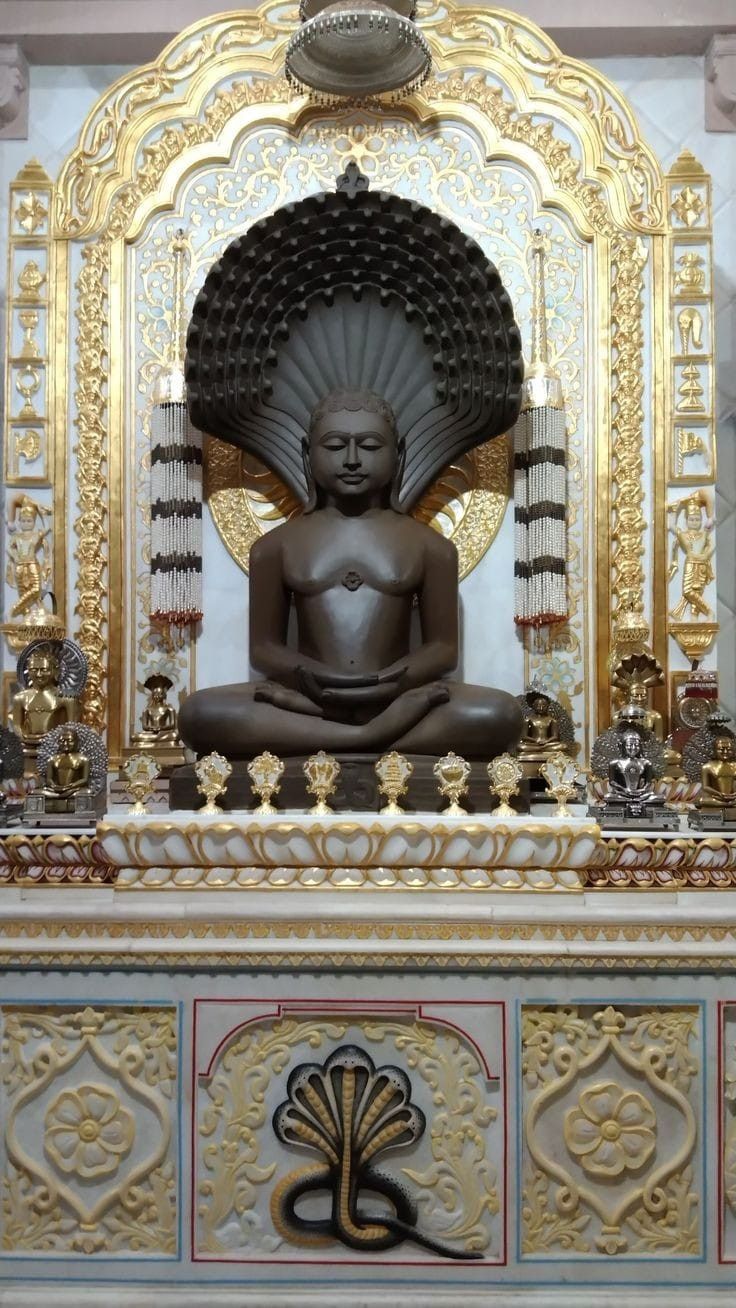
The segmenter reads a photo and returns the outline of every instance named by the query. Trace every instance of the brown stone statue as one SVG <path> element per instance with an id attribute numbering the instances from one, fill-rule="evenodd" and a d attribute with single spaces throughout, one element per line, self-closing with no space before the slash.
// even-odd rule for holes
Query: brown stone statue
<path id="1" fill-rule="evenodd" d="M 307 460 L 315 507 L 263 536 L 252 548 L 250 562 L 250 658 L 267 680 L 198 691 L 186 700 L 179 714 L 179 731 L 185 742 L 202 754 L 217 749 L 232 758 L 249 757 L 267 748 L 282 756 L 308 754 L 319 748 L 336 752 L 371 753 L 394 746 L 407 753 L 440 755 L 452 747 L 472 758 L 490 758 L 517 743 L 523 716 L 515 698 L 505 692 L 445 680 L 458 660 L 458 566 L 455 546 L 429 527 L 391 507 L 391 494 L 401 467 L 401 449 L 391 408 L 374 393 L 333 392 L 315 408 L 310 425 Z M 292 648 L 286 639 L 291 603 L 296 612 L 296 641 Z M 410 638 L 414 602 L 419 610 L 420 641 L 413 646 Z"/>
<path id="2" fill-rule="evenodd" d="M 263 219 L 229 245 L 196 299 L 187 340 L 187 396 L 193 425 L 250 452 L 265 463 L 302 503 L 305 511 L 258 540 L 250 557 L 250 656 L 263 681 L 197 691 L 179 710 L 181 739 L 201 754 L 216 750 L 240 760 L 268 749 L 285 757 L 327 752 L 374 755 L 394 746 L 407 753 L 488 759 L 516 745 L 523 721 L 516 701 L 506 693 L 446 680 L 458 661 L 458 565 L 454 546 L 408 513 L 431 482 L 461 454 L 510 429 L 519 414 L 523 373 L 519 332 L 498 272 L 477 244 L 438 214 L 393 194 L 370 191 L 366 185 L 312 195 Z M 296 620 L 293 644 L 288 635 L 292 610 Z"/>

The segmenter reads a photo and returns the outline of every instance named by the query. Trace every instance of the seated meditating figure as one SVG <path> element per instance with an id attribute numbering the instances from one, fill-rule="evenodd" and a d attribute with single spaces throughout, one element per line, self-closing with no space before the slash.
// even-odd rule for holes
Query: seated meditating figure
<path id="1" fill-rule="evenodd" d="M 201 754 L 217 749 L 231 758 L 250 757 L 266 747 L 283 756 L 312 753 L 317 747 L 335 752 L 370 753 L 395 747 L 408 753 L 438 755 L 452 748 L 470 758 L 489 758 L 515 745 L 522 728 L 522 712 L 514 697 L 502 691 L 445 680 L 458 660 L 458 568 L 456 547 L 432 528 L 393 508 L 390 502 L 402 455 L 392 410 L 379 396 L 367 391 L 335 391 L 315 407 L 309 428 L 308 465 L 314 507 L 259 538 L 250 555 L 250 658 L 267 680 L 197 691 L 184 702 L 178 719 L 182 739 Z M 413 649 L 410 637 L 414 602 L 418 607 L 421 640 Z M 293 648 L 286 641 L 291 603 L 296 613 L 296 641 Z"/>
<path id="2" fill-rule="evenodd" d="M 90 760 L 80 749 L 79 735 L 77 729 L 70 725 L 59 731 L 56 752 L 50 756 L 46 765 L 45 783 L 41 793 L 45 796 L 47 812 L 64 811 L 70 808 L 73 797 L 77 792 L 85 790 L 89 787 L 91 771 Z"/>
<path id="3" fill-rule="evenodd" d="M 653 789 L 654 771 L 651 761 L 643 755 L 641 737 L 636 729 L 623 732 L 622 741 L 622 756 L 611 761 L 608 776 L 609 790 L 605 797 L 605 803 L 617 805 L 624 804 L 639 809 L 644 806 L 662 806 L 665 802 L 663 797 Z"/>
<path id="4" fill-rule="evenodd" d="M 520 410 L 523 369 L 519 332 L 497 270 L 473 241 L 439 214 L 395 195 L 356 187 L 347 170 L 336 192 L 313 195 L 275 211 L 233 242 L 209 273 L 194 306 L 187 342 L 186 381 L 192 424 L 260 458 L 300 501 L 304 511 L 259 539 L 250 555 L 250 659 L 263 680 L 197 691 L 179 709 L 182 741 L 202 755 L 215 749 L 237 761 L 268 749 L 289 758 L 319 750 L 372 756 L 391 748 L 434 757 L 452 749 L 470 759 L 489 759 L 517 744 L 523 715 L 512 695 L 447 679 L 458 661 L 458 564 L 454 545 L 409 514 L 425 490 L 459 456 L 512 427 Z M 295 637 L 287 636 L 293 609 Z"/>
<path id="5" fill-rule="evenodd" d="M 713 744 L 713 758 L 703 765 L 701 771 L 701 780 L 702 790 L 697 802 L 699 808 L 736 808 L 736 741 L 733 736 L 724 734 L 715 737 Z"/>

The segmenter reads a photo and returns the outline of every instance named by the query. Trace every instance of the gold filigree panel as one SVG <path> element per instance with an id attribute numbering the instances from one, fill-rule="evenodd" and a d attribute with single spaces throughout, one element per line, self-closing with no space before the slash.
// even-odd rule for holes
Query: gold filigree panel
<path id="1" fill-rule="evenodd" d="M 411 1196 L 420 1232 L 445 1246 L 492 1263 L 503 1259 L 504 1227 L 501 1205 L 503 1169 L 503 1122 L 497 1068 L 490 1072 L 484 1052 L 490 1047 L 498 1061 L 504 1055 L 499 1005 L 447 1005 L 447 1027 L 442 1022 L 443 1005 L 430 1005 L 428 1016 L 416 1004 L 395 1005 L 343 1004 L 334 1013 L 317 1002 L 301 1013 L 299 1004 L 277 1003 L 278 1017 L 265 1016 L 262 1004 L 197 1002 L 196 1200 L 195 1259 L 228 1261 L 316 1259 L 337 1264 L 357 1253 L 330 1236 L 300 1236 L 282 1210 L 281 1196 L 294 1179 L 294 1168 L 302 1161 L 297 1152 L 284 1147 L 271 1122 L 275 1108 L 293 1092 L 292 1074 L 300 1064 L 322 1064 L 339 1048 L 359 1046 L 378 1064 L 392 1064 L 408 1077 L 412 1099 L 426 1119 L 426 1129 L 414 1146 L 382 1162 Z M 425 1261 L 437 1256 L 409 1240 L 394 1242 L 399 1248 L 363 1255 L 377 1261 Z M 324 1178 L 325 1191 L 310 1198 L 311 1217 L 330 1215 L 329 1179 Z M 309 1091 L 309 1103 L 323 1129 L 327 1120 L 325 1109 Z M 319 1150 L 310 1156 L 313 1171 Z M 302 1159 L 309 1173 L 309 1153 Z"/>
<path id="2" fill-rule="evenodd" d="M 701 1019 L 699 1007 L 661 1006 L 649 1009 L 627 1005 L 602 1007 L 524 1005 L 522 1012 L 523 1148 L 522 1258 L 599 1256 L 698 1257 L 701 1251 L 700 1204 L 700 1132 Z"/>
<path id="3" fill-rule="evenodd" d="M 2 1250 L 15 1253 L 176 1255 L 177 1247 L 176 1143 L 177 1013 L 173 1007 L 65 1007 L 47 1003 L 42 1007 L 2 1007 L 2 1076 L 4 1091 L 4 1152 L 2 1176 Z"/>

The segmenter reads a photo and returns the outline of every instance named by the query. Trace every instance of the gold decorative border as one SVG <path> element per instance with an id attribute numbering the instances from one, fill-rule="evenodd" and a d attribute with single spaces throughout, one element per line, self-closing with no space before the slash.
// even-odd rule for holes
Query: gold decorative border
<path id="1" fill-rule="evenodd" d="M 599 836 L 588 860 L 579 868 L 565 867 L 565 849 L 558 849 L 558 864 L 548 859 L 544 867 L 504 865 L 502 857 L 495 866 L 485 864 L 478 868 L 443 866 L 440 848 L 432 866 L 421 868 L 409 864 L 383 866 L 375 860 L 375 849 L 348 868 L 333 864 L 278 866 L 271 860 L 246 869 L 247 881 L 237 880 L 238 867 L 220 868 L 210 877 L 211 864 L 162 867 L 159 861 L 135 866 L 136 852 L 131 849 L 132 865 L 123 870 L 103 847 L 104 823 L 95 835 L 13 833 L 0 839 L 0 885 L 59 887 L 113 885 L 122 890 L 247 889 L 256 884 L 265 890 L 296 888 L 313 892 L 338 889 L 449 891 L 462 894 L 468 890 L 578 894 L 584 891 L 673 890 L 727 889 L 736 887 L 736 839 L 720 836 Z M 175 828 L 158 823 L 161 832 L 175 835 Z M 510 842 L 506 832 L 506 854 Z"/>
<path id="2" fill-rule="evenodd" d="M 290 921 L 173 921 L 164 921 L 10 920 L 0 923 L 0 965 L 7 967 L 131 967 L 156 969 L 230 967 L 239 970 L 291 968 L 380 971 L 389 969 L 487 971 L 571 970 L 576 971 L 732 971 L 736 962 L 736 927 L 697 923 L 560 924 L 545 922 L 485 923 L 481 922 L 395 923 L 354 920 L 327 922 L 323 919 Z M 446 943 L 446 950 L 410 950 L 408 941 Z M 232 949 L 233 942 L 263 941 L 260 950 Z M 326 941 L 341 942 L 337 948 L 312 950 L 304 945 Z M 380 943 L 380 951 L 355 950 L 354 944 L 369 941 Z M 139 948 L 135 942 L 158 941 L 157 948 Z M 701 952 L 708 944 L 728 946 L 716 952 Z M 528 948 L 534 940 L 548 947 L 538 951 Z M 284 942 L 301 941 L 302 948 L 289 948 Z M 701 946 L 699 952 L 682 951 L 688 945 Z M 607 946 L 597 953 L 590 946 L 597 943 Z M 680 946 L 675 952 L 664 952 L 667 945 Z M 472 943 L 482 944 L 483 949 L 467 950 Z"/>
<path id="3" fill-rule="evenodd" d="M 55 223 L 60 236 L 86 238 L 103 228 L 112 198 L 145 170 L 152 148 L 148 143 L 175 117 L 183 117 L 217 85 L 225 85 L 229 76 L 241 79 L 248 73 L 265 78 L 280 94 L 270 96 L 261 82 L 251 89 L 263 99 L 290 98 L 281 74 L 286 45 L 294 30 L 294 14 L 271 0 L 253 12 L 202 19 L 178 35 L 154 62 L 128 73 L 111 86 L 86 118 L 77 144 L 60 171 Z M 664 211 L 661 170 L 653 153 L 641 137 L 634 117 L 619 89 L 593 67 L 565 56 L 539 27 L 515 13 L 474 8 L 446 0 L 421 14 L 422 27 L 430 42 L 435 70 L 442 75 L 460 67 L 496 68 L 545 133 L 549 129 L 539 120 L 560 109 L 582 143 L 584 171 L 610 193 L 615 222 L 621 227 L 649 233 L 664 230 Z M 220 92 L 204 114 L 208 120 L 218 112 L 230 92 Z M 563 166 L 570 167 L 569 145 L 560 150 Z M 231 90 L 248 95 L 248 86 L 240 80 Z M 200 140 L 213 139 L 206 127 Z M 298 109 L 305 105 L 304 99 L 292 100 Z"/>
<path id="4" fill-rule="evenodd" d="M 663 539 L 662 554 L 666 559 L 668 548 L 668 504 L 677 502 L 698 488 L 712 488 L 716 481 L 717 459 L 715 408 L 715 326 L 712 241 L 712 189 L 710 176 L 689 150 L 683 150 L 664 179 L 668 222 L 666 287 L 664 293 L 669 311 L 665 337 L 667 360 L 666 388 L 667 406 L 664 439 L 666 443 L 666 500 L 661 527 Z M 664 577 L 660 622 L 681 649 L 680 667 L 686 667 L 695 655 L 701 660 L 709 653 L 718 630 L 718 621 L 699 618 L 677 623 L 671 616 L 668 580 Z M 695 434 L 704 433 L 708 449 L 709 471 L 701 474 L 689 474 L 677 466 L 675 456 L 675 433 L 677 426 L 687 424 L 695 427 Z M 698 368 L 698 381 L 703 387 L 704 408 L 701 412 L 683 412 L 678 409 L 678 370 L 689 364 Z M 678 258 L 684 249 L 703 250 L 704 286 L 702 290 L 678 287 Z M 691 306 L 701 317 L 708 348 L 686 350 L 679 328 L 678 311 Z"/>
<path id="5" fill-rule="evenodd" d="M 79 618 L 76 637 L 88 660 L 88 677 L 84 697 L 84 721 L 99 731 L 104 729 L 107 710 L 105 667 L 108 636 L 106 625 L 109 612 L 108 527 L 110 473 L 106 423 L 108 406 L 109 374 L 107 303 L 110 263 L 110 241 L 102 238 L 86 246 L 82 252 L 83 264 L 77 283 L 78 359 L 76 367 L 77 447 L 77 475 L 79 514 L 76 520 L 78 574 L 76 612 Z"/>
<path id="6" fill-rule="evenodd" d="M 617 641 L 648 639 L 648 625 L 644 616 L 644 540 L 646 527 L 643 510 L 644 495 L 643 428 L 643 277 L 649 251 L 640 238 L 617 236 L 612 247 L 612 347 L 611 442 L 609 460 L 611 531 L 611 600 L 609 609 L 612 626 L 600 633 L 609 651 L 614 634 Z M 607 719 L 601 712 L 598 726 L 604 726 Z"/>

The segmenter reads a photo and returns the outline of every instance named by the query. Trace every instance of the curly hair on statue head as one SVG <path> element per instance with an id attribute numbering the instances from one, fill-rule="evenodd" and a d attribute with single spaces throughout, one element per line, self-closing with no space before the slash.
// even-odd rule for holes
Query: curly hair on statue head
<path id="1" fill-rule="evenodd" d="M 311 437 L 317 425 L 326 414 L 344 411 L 355 412 L 362 410 L 380 417 L 390 426 L 394 434 L 397 434 L 396 418 L 392 408 L 380 395 L 368 389 L 358 389 L 346 388 L 331 391 L 320 400 L 311 413 L 309 423 L 309 436 Z"/>

